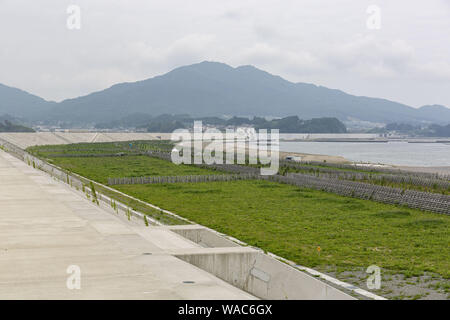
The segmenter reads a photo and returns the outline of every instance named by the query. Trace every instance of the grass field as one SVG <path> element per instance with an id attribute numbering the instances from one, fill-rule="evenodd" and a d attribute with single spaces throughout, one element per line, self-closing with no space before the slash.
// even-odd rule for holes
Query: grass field
<path id="1" fill-rule="evenodd" d="M 198 223 L 235 237 L 260 248 L 272 252 L 306 266 L 366 267 L 372 264 L 391 270 L 400 271 L 408 274 L 419 275 L 426 271 L 435 272 L 446 278 L 450 277 L 450 266 L 448 255 L 450 217 L 438 214 L 427 213 L 369 201 L 343 197 L 328 193 L 263 181 L 234 181 L 187 184 L 123 185 L 116 187 L 121 191 L 169 210 Z M 321 247 L 320 256 L 317 250 L 317 246 Z"/>
<path id="2" fill-rule="evenodd" d="M 352 181 L 359 181 L 357 182 L 367 183 L 395 188 L 414 190 L 425 192 L 437 193 L 441 194 L 450 195 L 450 187 L 442 187 L 438 185 L 427 186 L 417 185 L 409 182 L 394 182 L 383 179 L 380 180 L 376 179 L 361 179 Z M 284 170 L 284 172 L 301 173 L 321 176 L 319 172 L 314 170 L 313 168 L 309 169 L 304 169 L 288 168 L 284 169 L 283 167 L 279 170 Z M 367 173 L 374 177 L 375 177 L 381 173 L 375 173 L 353 170 L 353 172 Z M 351 181 L 353 179 L 346 179 Z"/>
<path id="3" fill-rule="evenodd" d="M 343 196 L 271 182 L 250 180 L 246 181 L 135 185 L 117 185 L 115 189 L 178 214 L 195 222 L 209 227 L 305 266 L 340 272 L 364 269 L 374 264 L 382 268 L 384 273 L 392 274 L 394 278 L 398 275 L 405 277 L 401 282 L 397 281 L 391 297 L 403 297 L 402 287 L 407 286 L 411 278 L 418 277 L 413 286 L 420 286 L 448 298 L 450 278 L 450 216 L 432 213 Z M 178 166 L 170 162 L 146 156 L 123 156 L 119 157 L 53 157 L 52 162 L 61 167 L 101 183 L 106 183 L 108 177 L 161 176 L 215 174 L 216 171 L 183 165 Z M 158 220 L 172 224 L 179 222 L 159 215 L 152 212 Z M 423 290 L 413 291 L 409 298 L 421 297 Z M 424 283 L 422 278 L 426 273 L 434 282 Z M 129 203 L 134 209 L 143 209 L 139 203 Z M 46 155 L 53 153 L 55 149 L 46 149 Z M 85 152 L 82 147 L 70 152 Z M 357 286 L 365 283 L 354 282 Z M 390 283 L 385 277 L 384 283 Z M 363 281 L 366 275 L 362 272 Z M 316 250 L 320 245 L 321 251 Z"/>
<path id="4" fill-rule="evenodd" d="M 62 145 L 52 145 L 29 147 L 27 151 L 39 157 L 47 158 L 55 155 L 59 156 L 70 155 L 101 154 L 112 154 L 116 153 L 133 154 L 140 152 L 155 150 L 162 151 L 169 151 L 173 148 L 173 144 L 169 141 L 128 141 L 124 142 L 115 142 L 93 143 L 82 143 Z"/>
<path id="5" fill-rule="evenodd" d="M 88 157 L 66 158 L 56 158 L 52 159 L 52 163 L 78 174 L 84 176 L 101 183 L 107 183 L 107 178 L 151 176 L 170 176 L 193 175 L 198 175 L 217 174 L 217 171 L 211 170 L 185 165 L 176 165 L 168 161 L 163 160 L 146 156 L 124 156 L 122 157 Z"/>

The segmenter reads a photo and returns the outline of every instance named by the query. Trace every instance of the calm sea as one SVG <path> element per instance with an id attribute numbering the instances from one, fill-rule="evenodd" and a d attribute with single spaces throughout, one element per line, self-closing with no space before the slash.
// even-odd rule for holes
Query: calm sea
<path id="1" fill-rule="evenodd" d="M 328 155 L 342 156 L 349 160 L 355 161 L 396 165 L 417 166 L 450 166 L 450 144 L 436 143 L 416 143 L 398 142 L 376 143 L 338 142 L 280 142 L 280 151 Z"/>

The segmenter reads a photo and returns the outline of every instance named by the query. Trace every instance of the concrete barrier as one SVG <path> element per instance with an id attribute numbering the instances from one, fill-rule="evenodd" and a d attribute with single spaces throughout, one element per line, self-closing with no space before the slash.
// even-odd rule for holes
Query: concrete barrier
<path id="1" fill-rule="evenodd" d="M 31 146 L 42 145 L 56 145 L 76 143 L 108 142 L 119 141 L 153 140 L 170 140 L 170 133 L 120 133 L 98 132 L 90 132 L 82 133 L 72 132 L 46 132 L 24 133 L 0 133 L 0 137 L 10 142 L 23 149 Z"/>
<path id="2" fill-rule="evenodd" d="M 167 228 L 171 231 L 174 232 L 203 247 L 213 248 L 228 247 L 241 247 L 238 243 L 232 241 L 221 236 L 217 233 L 202 226 L 198 225 L 183 225 L 181 226 L 172 226 Z"/>
<path id="3" fill-rule="evenodd" d="M 237 247 L 224 250 L 218 250 L 215 252 L 206 252 L 202 249 L 197 252 L 190 252 L 175 254 L 175 256 L 206 271 L 227 282 L 261 299 L 288 300 L 297 299 L 306 300 L 353 300 L 355 298 L 317 279 L 286 264 L 276 260 L 254 249 L 243 247 Z"/>
<path id="4" fill-rule="evenodd" d="M 256 248 L 242 246 L 217 232 L 199 225 L 187 225 L 183 226 L 170 226 L 168 229 L 207 249 L 202 249 L 194 251 L 175 253 L 177 257 L 215 275 L 219 278 L 261 299 L 322 299 L 331 300 L 354 299 L 353 297 L 314 277 L 274 258 L 265 254 Z"/>

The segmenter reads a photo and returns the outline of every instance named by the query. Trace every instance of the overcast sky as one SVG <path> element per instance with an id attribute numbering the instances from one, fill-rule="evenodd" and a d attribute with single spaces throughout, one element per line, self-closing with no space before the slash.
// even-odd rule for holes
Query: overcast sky
<path id="1" fill-rule="evenodd" d="M 119 82 L 142 80 L 167 72 L 176 67 L 208 60 L 222 62 L 235 66 L 250 64 L 295 82 L 306 82 L 343 90 L 352 94 L 386 98 L 417 107 L 427 104 L 442 104 L 450 107 L 450 0 L 190 0 L 0 0 L 0 83 L 20 88 L 49 100 L 59 101 L 103 89 Z M 69 30 L 66 25 L 69 15 L 66 11 L 71 4 L 81 7 L 81 30 Z M 381 29 L 369 29 L 366 22 L 370 15 L 366 12 L 369 5 L 377 5 L 381 10 Z"/>

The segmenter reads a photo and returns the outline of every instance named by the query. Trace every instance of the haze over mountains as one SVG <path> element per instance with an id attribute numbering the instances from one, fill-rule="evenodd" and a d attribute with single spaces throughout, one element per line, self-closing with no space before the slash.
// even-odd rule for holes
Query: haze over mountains
<path id="1" fill-rule="evenodd" d="M 14 117 L 21 117 L 31 119 L 35 119 L 40 118 L 42 114 L 49 112 L 56 103 L 47 101 L 37 96 L 16 88 L 10 87 L 0 84 L 0 116 L 7 114 Z"/>
<path id="2" fill-rule="evenodd" d="M 304 83 L 293 83 L 251 66 L 232 67 L 222 63 L 212 62 L 201 63 L 177 68 L 163 75 L 137 82 L 117 84 L 107 89 L 84 96 L 63 101 L 59 103 L 50 102 L 18 89 L 0 85 L 0 115 L 5 113 L 35 121 L 61 121 L 84 124 L 112 121 L 137 113 L 144 113 L 154 116 L 164 114 L 189 114 L 193 116 L 258 116 L 281 117 L 296 115 L 303 119 L 323 117 L 335 117 L 344 122 L 353 119 L 381 123 L 401 122 L 450 124 L 450 109 L 436 105 L 416 109 L 406 105 L 383 99 L 354 96 L 341 91 Z"/>

